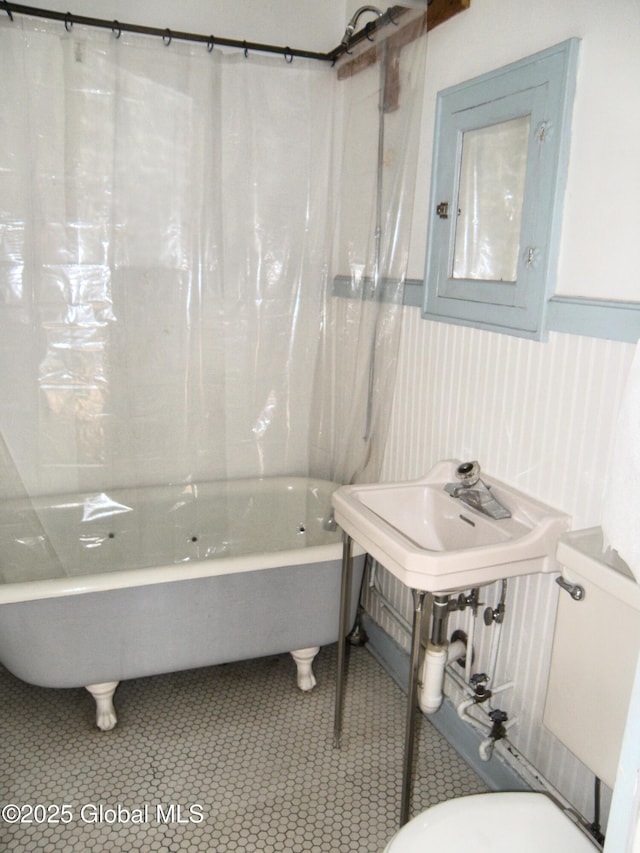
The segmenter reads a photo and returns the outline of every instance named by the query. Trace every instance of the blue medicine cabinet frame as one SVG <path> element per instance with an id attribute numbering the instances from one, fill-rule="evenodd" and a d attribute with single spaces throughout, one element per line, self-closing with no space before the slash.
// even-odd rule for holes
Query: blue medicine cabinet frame
<path id="1" fill-rule="evenodd" d="M 548 303 L 555 290 L 563 201 L 568 166 L 571 119 L 580 40 L 573 38 L 524 59 L 442 91 L 437 96 L 423 312 L 423 318 L 472 326 L 536 340 L 546 340 Z M 463 134 L 467 131 L 486 127 L 530 114 L 529 137 L 516 282 L 488 281 L 453 277 L 453 266 L 459 177 Z"/>

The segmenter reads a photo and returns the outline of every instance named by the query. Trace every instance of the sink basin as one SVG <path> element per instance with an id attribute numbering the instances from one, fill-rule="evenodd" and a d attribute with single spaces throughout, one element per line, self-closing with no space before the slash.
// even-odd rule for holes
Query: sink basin
<path id="1" fill-rule="evenodd" d="M 456 459 L 439 462 L 423 479 L 407 482 L 343 486 L 334 493 L 333 502 L 336 521 L 351 537 L 407 586 L 436 593 L 454 592 L 491 583 L 499 579 L 539 572 L 560 571 L 554 557 L 558 535 L 569 528 L 570 517 L 484 474 L 482 478 L 497 499 L 511 511 L 511 518 L 494 520 L 444 492 L 444 484 L 456 481 L 455 471 L 459 464 Z"/>

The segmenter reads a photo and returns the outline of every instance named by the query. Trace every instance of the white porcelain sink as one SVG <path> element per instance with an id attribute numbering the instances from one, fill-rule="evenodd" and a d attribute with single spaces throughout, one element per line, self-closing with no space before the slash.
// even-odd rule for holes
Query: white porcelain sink
<path id="1" fill-rule="evenodd" d="M 334 493 L 333 500 L 336 520 L 343 530 L 407 586 L 432 592 L 453 592 L 491 583 L 498 579 L 540 572 L 560 571 L 554 557 L 558 535 L 569 528 L 570 517 L 484 474 L 482 478 L 498 501 L 510 510 L 512 518 L 493 520 L 445 492 L 444 484 L 456 482 L 457 459 L 439 462 L 423 479 L 409 482 L 343 486 Z"/>

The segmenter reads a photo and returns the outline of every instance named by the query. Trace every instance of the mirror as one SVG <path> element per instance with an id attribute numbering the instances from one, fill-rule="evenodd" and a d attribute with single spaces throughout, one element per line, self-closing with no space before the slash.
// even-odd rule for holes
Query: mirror
<path id="1" fill-rule="evenodd" d="M 467 131 L 463 135 L 460 169 L 453 270 L 453 278 L 515 282 L 517 273 L 530 125 L 530 114 L 487 127 Z"/>

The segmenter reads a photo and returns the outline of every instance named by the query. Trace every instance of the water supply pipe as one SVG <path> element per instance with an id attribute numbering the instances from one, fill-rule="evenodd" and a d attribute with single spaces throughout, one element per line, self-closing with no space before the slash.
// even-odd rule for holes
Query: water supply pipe
<path id="1" fill-rule="evenodd" d="M 456 708 L 458 716 L 462 719 L 468 719 L 467 714 L 468 709 L 477 704 L 476 697 L 471 697 L 462 701 L 458 704 Z"/>
<path id="2" fill-rule="evenodd" d="M 508 720 L 505 712 L 496 709 L 491 715 L 493 722 L 491 733 L 481 743 L 479 747 L 479 757 L 484 761 L 489 761 L 492 757 L 495 744 L 499 741 L 507 738 L 508 729 L 515 723 L 515 720 Z"/>
<path id="3" fill-rule="evenodd" d="M 478 748 L 479 756 L 483 761 L 487 762 L 491 759 L 493 754 L 493 750 L 495 746 L 495 738 L 489 737 L 482 741 Z"/>
<path id="4" fill-rule="evenodd" d="M 384 166 L 385 124 L 385 84 L 387 72 L 388 56 L 388 41 L 383 42 L 380 58 L 380 74 L 378 108 L 377 162 L 376 181 L 374 248 L 373 279 L 373 297 L 377 302 L 381 301 L 380 287 L 382 254 L 382 215 Z M 380 317 L 378 311 L 376 315 L 371 344 L 368 379 L 366 419 L 363 440 L 370 441 L 373 427 L 373 398 L 376 373 L 376 355 Z M 352 20 L 357 20 L 357 16 L 364 10 L 372 10 L 376 7 L 363 6 L 357 11 Z M 348 40 L 350 36 L 348 27 L 344 37 Z"/>
<path id="5" fill-rule="evenodd" d="M 492 683 L 495 678 L 495 673 L 496 669 L 501 637 L 502 627 L 504 620 L 506 607 L 507 583 L 506 579 L 501 580 L 501 593 L 499 602 L 496 608 L 487 607 L 484 613 L 484 621 L 487 626 L 493 625 L 493 631 L 491 642 L 489 660 L 489 683 Z"/>
<path id="6" fill-rule="evenodd" d="M 467 636 L 467 647 L 465 657 L 465 682 L 469 683 L 473 661 L 473 641 L 475 636 L 475 632 L 477 613 L 477 606 L 472 606 L 467 608 L 466 621 L 465 628 Z M 475 599 L 477 602 L 477 590 L 473 590 L 472 595 L 475 593 Z"/>
<path id="7" fill-rule="evenodd" d="M 381 17 L 383 13 L 379 8 L 372 5 L 364 5 L 357 9 L 348 23 L 343 37 L 341 41 L 341 47 L 348 48 L 351 38 L 356 28 L 358 21 L 362 14 L 369 12 L 373 14 L 377 17 Z"/>

